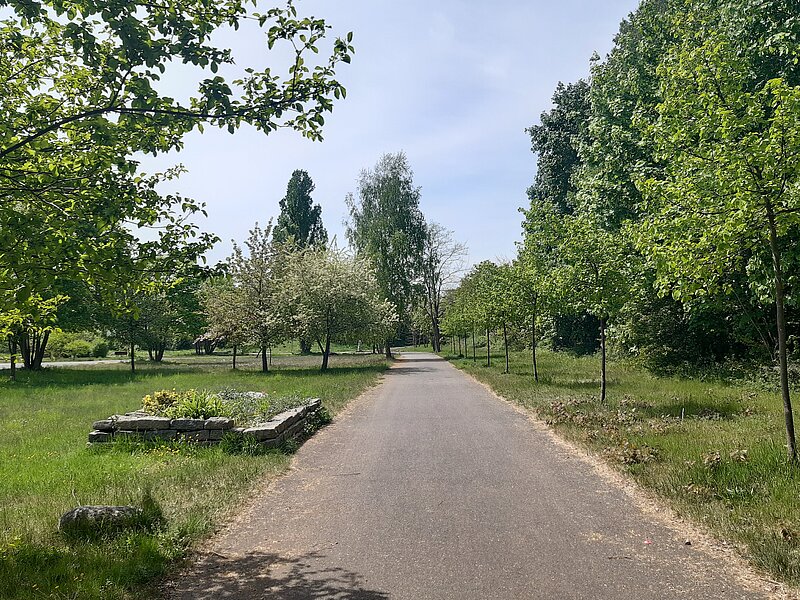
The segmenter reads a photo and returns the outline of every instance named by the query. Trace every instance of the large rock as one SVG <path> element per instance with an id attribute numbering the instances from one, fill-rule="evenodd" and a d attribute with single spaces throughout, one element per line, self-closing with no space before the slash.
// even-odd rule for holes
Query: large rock
<path id="1" fill-rule="evenodd" d="M 111 533 L 122 529 L 133 528 L 143 525 L 144 517 L 143 512 L 140 508 L 129 506 L 80 506 L 63 514 L 59 521 L 59 530 L 68 535 L 100 535 L 106 533 Z"/>
<path id="2" fill-rule="evenodd" d="M 124 415 L 118 417 L 115 421 L 115 428 L 121 430 L 136 431 L 159 430 L 165 430 L 170 428 L 171 419 L 165 417 L 145 416 L 132 416 Z"/>
<path id="3" fill-rule="evenodd" d="M 322 405 L 320 398 L 315 398 L 310 400 L 306 406 L 308 412 L 314 412 L 320 409 Z"/>

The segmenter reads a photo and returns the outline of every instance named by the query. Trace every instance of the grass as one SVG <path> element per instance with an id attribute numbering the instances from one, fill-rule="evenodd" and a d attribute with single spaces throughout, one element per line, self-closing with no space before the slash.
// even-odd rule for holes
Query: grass
<path id="1" fill-rule="evenodd" d="M 38 373 L 19 372 L 17 382 L 0 382 L 0 598 L 11 600 L 40 598 L 123 599 L 142 597 L 142 588 L 164 573 L 195 542 L 211 532 L 242 499 L 256 481 L 283 473 L 290 459 L 279 451 L 259 456 L 225 454 L 220 448 L 203 448 L 170 444 L 142 446 L 119 445 L 108 448 L 86 448 L 85 440 L 92 421 L 139 407 L 143 395 L 164 388 L 219 390 L 227 387 L 286 395 L 320 398 L 333 415 L 351 399 L 374 383 L 386 364 L 378 356 L 334 356 L 329 373 L 318 372 L 319 356 L 274 358 L 275 372 L 265 375 L 257 371 L 256 358 L 246 357 L 242 370 L 232 372 L 223 357 L 172 357 L 160 366 L 141 363 L 135 377 L 122 365 L 51 369 Z M 66 540 L 55 531 L 60 514 L 80 504 L 140 504 L 150 494 L 163 511 L 167 525 L 155 531 L 136 531 L 106 539 Z"/>
<path id="2" fill-rule="evenodd" d="M 504 357 L 494 354 L 492 367 L 485 367 L 485 353 L 476 360 L 447 356 L 454 364 L 492 387 L 497 393 L 531 410 L 565 437 L 588 448 L 633 477 L 640 484 L 665 499 L 680 515 L 701 522 L 719 537 L 735 542 L 752 564 L 791 585 L 800 586 L 800 466 L 787 464 L 781 400 L 777 391 L 751 381 L 657 378 L 627 363 L 611 362 L 607 403 L 599 403 L 599 357 L 580 357 L 542 351 L 539 358 L 540 383 L 533 382 L 529 352 L 512 352 L 510 374 L 503 374 Z"/>

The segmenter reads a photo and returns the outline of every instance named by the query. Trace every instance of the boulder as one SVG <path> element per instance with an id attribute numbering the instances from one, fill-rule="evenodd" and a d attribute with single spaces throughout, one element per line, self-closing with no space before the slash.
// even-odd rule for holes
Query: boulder
<path id="1" fill-rule="evenodd" d="M 129 506 L 80 506 L 63 514 L 59 521 L 59 531 L 69 535 L 98 535 L 118 531 L 122 529 L 138 527 L 143 524 L 144 518 L 143 512 L 140 508 Z"/>

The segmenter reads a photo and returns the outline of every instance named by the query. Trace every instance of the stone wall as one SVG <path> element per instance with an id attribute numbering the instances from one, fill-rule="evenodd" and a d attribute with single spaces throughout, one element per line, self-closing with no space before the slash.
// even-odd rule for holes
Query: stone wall
<path id="1" fill-rule="evenodd" d="M 233 419 L 222 417 L 214 417 L 206 419 L 172 419 L 165 417 L 157 417 L 138 411 L 121 415 L 114 415 L 106 419 L 95 422 L 88 436 L 88 442 L 92 444 L 105 443 L 124 437 L 136 436 L 141 439 L 170 441 L 177 440 L 195 443 L 215 444 L 219 442 L 225 434 L 248 436 L 269 447 L 278 447 L 285 441 L 296 436 L 303 431 L 310 417 L 314 416 L 321 408 L 321 399 L 311 399 L 306 405 L 280 413 L 267 422 L 253 427 L 237 427 Z"/>

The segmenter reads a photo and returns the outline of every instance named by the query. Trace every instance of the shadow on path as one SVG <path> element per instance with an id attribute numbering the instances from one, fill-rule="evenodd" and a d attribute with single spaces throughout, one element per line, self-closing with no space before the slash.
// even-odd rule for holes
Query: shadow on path
<path id="1" fill-rule="evenodd" d="M 389 594 L 367 588 L 361 575 L 336 567 L 324 567 L 326 555 L 314 552 L 291 558 L 272 553 L 254 552 L 242 556 L 226 557 L 215 553 L 204 556 L 195 566 L 192 571 L 170 583 L 164 590 L 163 597 L 172 600 L 228 599 L 245 600 L 267 599 L 275 600 L 333 599 L 340 600 L 388 600 Z M 194 571 L 202 571 L 202 577 L 197 577 Z"/>

